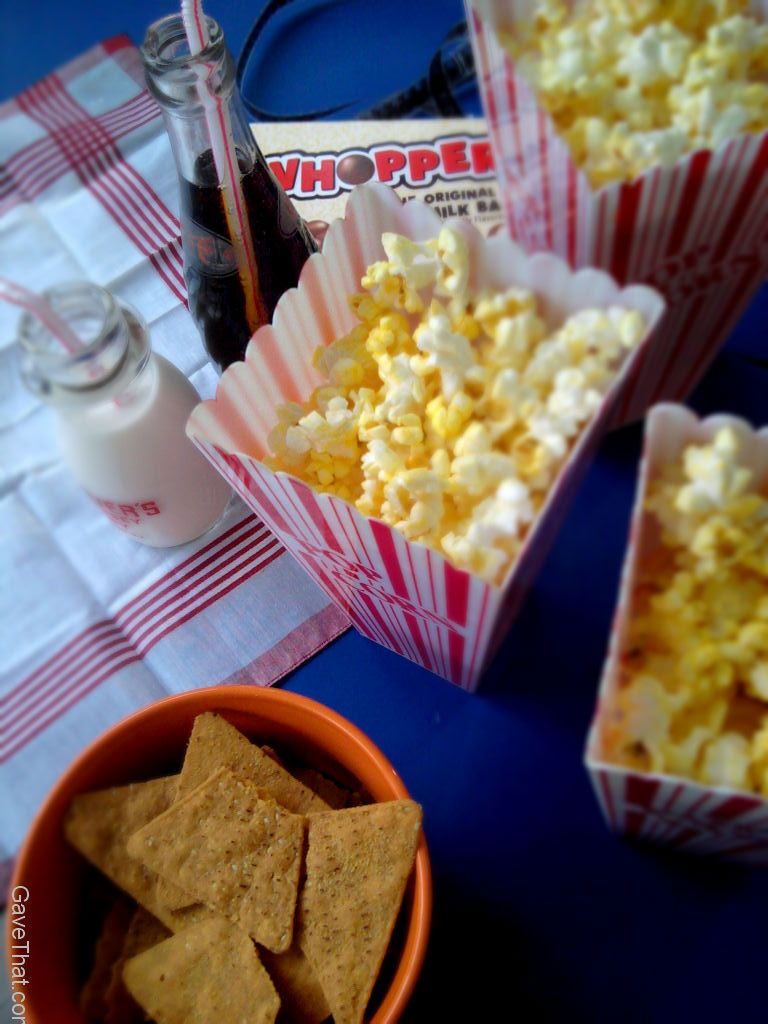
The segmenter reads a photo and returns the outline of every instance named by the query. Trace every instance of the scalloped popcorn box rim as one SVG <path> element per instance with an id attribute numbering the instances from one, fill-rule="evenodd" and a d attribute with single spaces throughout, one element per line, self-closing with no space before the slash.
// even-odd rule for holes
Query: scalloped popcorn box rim
<path id="1" fill-rule="evenodd" d="M 496 30 L 531 8 L 530 0 L 464 0 L 508 230 L 530 251 L 546 249 L 559 253 L 573 266 L 596 265 L 608 271 L 616 280 L 644 282 L 658 288 L 668 301 L 669 311 L 658 333 L 653 357 L 617 409 L 612 427 L 634 421 L 659 401 L 683 401 L 698 382 L 768 273 L 768 209 L 760 200 L 760 183 L 768 172 L 768 126 L 762 132 L 737 135 L 717 147 L 683 154 L 674 165 L 653 165 L 631 181 L 615 181 L 595 190 L 573 161 L 571 151 L 500 41 Z M 752 0 L 752 10 L 768 21 L 768 0 Z"/>
<path id="2" fill-rule="evenodd" d="M 664 772 L 644 772 L 609 760 L 602 742 L 601 731 L 605 709 L 619 684 L 620 660 L 632 614 L 632 592 L 644 554 L 658 546 L 658 530 L 652 516 L 644 511 L 649 485 L 661 468 L 680 455 L 687 445 L 708 443 L 722 426 L 731 426 L 745 443 L 741 455 L 763 489 L 768 485 L 768 426 L 755 429 L 742 418 L 727 414 L 715 414 L 702 419 L 683 406 L 665 403 L 653 407 L 647 416 L 644 446 L 608 650 L 602 670 L 595 709 L 585 745 L 584 761 L 606 823 L 612 831 L 695 853 L 720 855 L 736 860 L 753 863 L 768 863 L 768 798 L 734 787 L 714 786 Z"/>
<path id="3" fill-rule="evenodd" d="M 582 430 L 501 585 L 490 584 L 452 565 L 444 556 L 377 519 L 363 516 L 353 505 L 332 495 L 317 492 L 289 473 L 268 469 L 259 461 L 268 453 L 267 436 L 277 420 L 276 406 L 287 400 L 305 400 L 322 378 L 310 361 L 316 346 L 329 343 L 358 323 L 345 299 L 360 288 L 360 277 L 369 263 L 384 256 L 381 231 L 391 229 L 419 240 L 435 237 L 444 223 L 432 209 L 416 200 L 403 204 L 386 185 L 363 185 L 352 193 L 343 218 L 331 224 L 321 253 L 314 254 L 305 265 L 298 284 L 280 299 L 271 325 L 260 328 L 249 344 L 244 362 L 231 365 L 220 379 L 215 398 L 199 404 L 189 418 L 186 432 L 249 503 L 362 632 L 467 689 L 473 689 L 522 600 L 565 512 L 565 492 L 571 497 L 625 381 L 642 359 L 665 308 L 662 298 L 648 286 L 619 286 L 605 272 L 587 268 L 575 272 L 551 253 L 530 256 L 504 235 L 486 239 L 470 224 L 455 219 L 448 222 L 462 232 L 470 245 L 473 287 L 479 279 L 495 288 L 517 285 L 535 290 L 549 321 L 581 308 L 614 305 L 640 310 L 647 321 L 643 340 L 623 361 L 595 416 Z M 365 629 L 345 593 L 356 582 L 372 602 L 383 601 L 397 622 Z M 439 631 L 460 626 L 464 636 L 461 659 L 456 656 L 457 643 Z M 271 396 L 268 403 L 254 401 L 258 394 Z M 344 550 L 332 550 L 340 534 Z M 332 568 L 319 564 L 322 551 Z M 377 575 L 389 585 L 380 590 Z M 291 525 L 298 535 L 286 533 Z"/>

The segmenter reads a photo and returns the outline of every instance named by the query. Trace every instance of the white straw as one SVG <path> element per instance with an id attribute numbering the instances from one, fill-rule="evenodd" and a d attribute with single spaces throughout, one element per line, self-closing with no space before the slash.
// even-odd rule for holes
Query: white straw
<path id="1" fill-rule="evenodd" d="M 227 106 L 219 96 L 211 93 L 207 76 L 199 92 L 206 111 L 206 117 L 217 174 L 222 186 L 223 206 L 237 262 L 239 274 L 244 289 L 247 320 L 257 326 L 268 319 L 259 288 L 257 267 L 241 184 L 241 178 Z M 181 12 L 191 56 L 198 54 L 208 45 L 209 37 L 201 0 L 182 0 Z"/>
<path id="2" fill-rule="evenodd" d="M 73 331 L 67 322 L 57 314 L 42 296 L 27 290 L 20 285 L 8 279 L 0 277 L 0 299 L 9 303 L 23 308 L 38 319 L 58 340 L 70 354 L 75 354 L 83 348 L 83 342 Z"/>

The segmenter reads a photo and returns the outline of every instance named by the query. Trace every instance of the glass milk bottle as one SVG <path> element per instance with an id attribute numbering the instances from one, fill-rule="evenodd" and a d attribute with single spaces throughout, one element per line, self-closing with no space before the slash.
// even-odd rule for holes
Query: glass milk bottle
<path id="1" fill-rule="evenodd" d="M 28 388 L 56 412 L 58 439 L 62 455 L 78 482 L 114 524 L 142 543 L 158 547 L 173 546 L 193 539 L 208 530 L 223 513 L 231 493 L 228 485 L 185 435 L 186 420 L 199 398 L 193 386 L 174 365 L 152 352 L 147 329 L 136 313 L 103 289 L 87 282 L 58 286 L 44 293 L 47 302 L 82 341 L 82 349 L 70 354 L 39 321 L 26 312 L 21 318 L 18 336 L 22 361 L 22 375 Z"/>
<path id="2" fill-rule="evenodd" d="M 310 232 L 267 165 L 251 131 L 235 80 L 234 65 L 218 23 L 207 17 L 209 43 L 199 54 L 190 54 L 182 16 L 170 15 L 149 26 L 141 50 L 149 90 L 161 106 L 179 177 L 182 242 L 189 307 L 210 358 L 223 369 L 243 357 L 250 337 L 263 324 L 270 321 L 281 294 L 297 284 L 303 265 L 316 246 Z M 238 175 L 245 207 L 243 222 L 253 244 L 255 273 L 243 279 L 232 243 L 232 227 L 226 211 L 230 203 L 223 190 L 231 188 L 219 179 L 211 136 L 211 96 L 220 103 L 221 124 L 226 126 L 236 153 Z"/>

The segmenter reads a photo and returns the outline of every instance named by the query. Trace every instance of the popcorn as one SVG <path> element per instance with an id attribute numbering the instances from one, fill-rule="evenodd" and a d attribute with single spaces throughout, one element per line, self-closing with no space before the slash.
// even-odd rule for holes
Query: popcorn
<path id="1" fill-rule="evenodd" d="M 379 518 L 412 539 L 432 546 L 459 567 L 500 584 L 580 431 L 595 414 L 622 358 L 644 335 L 643 319 L 632 309 L 583 310 L 553 329 L 544 322 L 533 293 L 516 287 L 497 294 L 471 291 L 468 245 L 461 231 L 445 226 L 436 239 L 418 243 L 389 232 L 382 239 L 387 259 L 370 265 L 362 279 L 364 292 L 349 299 L 359 323 L 344 337 L 317 352 L 314 361 L 328 381 L 315 390 L 305 407 L 290 403 L 281 409 L 269 440 L 273 455 L 266 464 L 292 473 L 315 488 L 354 503 L 362 514 Z"/>
<path id="2" fill-rule="evenodd" d="M 744 736 L 736 733 L 725 733 L 707 744 L 702 759 L 701 780 L 713 786 L 727 786 L 733 788 L 750 788 L 749 778 L 750 764 L 750 744 Z"/>
<path id="3" fill-rule="evenodd" d="M 520 26 L 516 34 L 501 33 L 502 40 L 534 89 L 594 187 L 622 179 L 630 180 L 652 166 L 674 164 L 683 154 L 701 148 L 716 148 L 739 133 L 760 131 L 768 125 L 768 26 L 749 14 L 749 0 L 721 0 L 696 4 L 647 0 L 619 3 L 614 0 L 587 0 L 572 7 L 552 0 L 537 0 L 533 22 Z"/>
<path id="4" fill-rule="evenodd" d="M 706 445 L 687 447 L 678 465 L 668 468 L 650 488 L 646 506 L 661 526 L 662 553 L 652 563 L 664 562 L 651 579 L 644 578 L 635 593 L 619 693 L 609 731 L 609 745 L 613 758 L 636 769 L 685 775 L 710 785 L 727 786 L 768 794 L 768 499 L 754 490 L 751 470 L 740 464 L 738 433 L 726 426 Z"/>

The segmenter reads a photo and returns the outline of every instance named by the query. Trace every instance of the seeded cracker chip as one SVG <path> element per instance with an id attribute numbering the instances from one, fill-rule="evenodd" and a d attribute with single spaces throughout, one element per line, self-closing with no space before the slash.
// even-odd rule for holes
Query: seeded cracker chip
<path id="1" fill-rule="evenodd" d="M 275 800 L 288 810 L 298 813 L 327 810 L 329 806 L 309 785 L 305 786 L 283 768 L 275 751 L 265 746 L 260 747 L 250 741 L 224 719 L 212 713 L 205 713 L 196 718 L 188 746 L 175 800 L 181 799 L 222 767 L 228 767 L 237 774 L 265 788 Z M 178 910 L 189 906 L 194 902 L 190 895 L 166 879 L 160 878 L 158 884 L 157 898 L 159 903 L 170 910 Z"/>
<path id="2" fill-rule="evenodd" d="M 158 878 L 156 897 L 159 904 L 169 911 L 178 911 L 195 905 L 194 897 L 184 891 L 172 883 L 162 878 Z"/>
<path id="3" fill-rule="evenodd" d="M 127 848 L 128 837 L 167 809 L 175 792 L 178 777 L 168 777 L 78 795 L 73 799 L 65 824 L 65 833 L 68 840 L 77 850 L 116 884 L 174 932 L 213 916 L 209 908 L 196 906 L 176 912 L 170 911 L 159 904 L 156 893 L 158 875 L 129 854 Z"/>
<path id="4" fill-rule="evenodd" d="M 267 790 L 271 797 L 287 810 L 299 814 L 330 810 L 328 804 L 295 778 L 270 756 L 221 717 L 212 713 L 205 713 L 195 719 L 179 782 L 179 799 L 202 784 L 216 771 L 223 767 Z"/>
<path id="5" fill-rule="evenodd" d="M 126 843 L 129 836 L 168 808 L 175 789 L 176 777 L 169 777 L 79 795 L 74 798 L 65 825 L 66 836 L 70 843 L 117 885 L 153 914 L 160 916 L 155 895 L 156 875 L 138 861 L 128 855 Z"/>
<path id="6" fill-rule="evenodd" d="M 155 918 L 142 908 L 137 908 L 133 914 L 122 947 L 119 959 L 114 963 L 105 997 L 106 1008 L 103 1017 L 104 1024 L 144 1024 L 146 1019 L 142 1010 L 126 989 L 123 979 L 123 970 L 127 960 L 167 939 L 171 933 Z"/>
<path id="7" fill-rule="evenodd" d="M 205 782 L 131 837 L 128 843 L 129 853 L 191 894 L 202 903 L 239 925 L 260 943 L 274 952 L 283 952 L 291 946 L 304 840 L 305 818 L 284 810 L 262 789 L 223 768 Z"/>
<path id="8" fill-rule="evenodd" d="M 210 921 L 192 927 L 129 960 L 124 969 L 125 984 L 135 999 L 158 1024 L 274 1024 L 281 1002 L 259 959 L 255 946 L 243 931 L 225 922 Z"/>
<path id="9" fill-rule="evenodd" d="M 265 949 L 260 951 L 263 962 L 281 998 L 281 1021 L 283 1013 L 292 1024 L 320 1024 L 330 1016 L 330 1010 L 319 981 L 309 962 L 295 940 L 288 952 L 280 954 L 274 954 Z"/>
<path id="10" fill-rule="evenodd" d="M 295 770 L 295 777 L 322 799 L 330 809 L 340 809 L 349 805 L 353 795 L 350 791 L 340 786 L 321 772 L 313 768 L 308 767 Z"/>
<path id="11" fill-rule="evenodd" d="M 398 800 L 309 816 L 306 877 L 299 908 L 299 941 L 321 983 L 336 1024 L 360 1024 L 375 981 L 381 967 L 415 857 L 421 824 L 421 807 L 411 800 Z"/>

